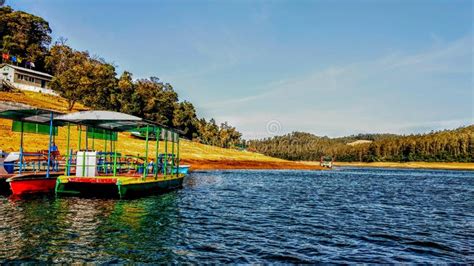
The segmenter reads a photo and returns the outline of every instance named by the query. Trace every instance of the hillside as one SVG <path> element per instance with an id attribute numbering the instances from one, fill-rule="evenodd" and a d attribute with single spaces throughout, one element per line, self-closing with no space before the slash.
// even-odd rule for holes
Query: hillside
<path id="1" fill-rule="evenodd" d="M 192 169 L 316 169 L 320 167 L 316 164 L 312 163 L 293 162 L 267 156 L 257 153 L 227 149 L 202 144 L 182 139 L 180 153 L 183 163 L 192 164 Z M 51 96 L 27 91 L 18 93 L 0 92 L 0 101 L 11 101 L 30 105 L 38 108 L 42 108 L 65 112 L 67 111 L 67 104 L 66 100 L 60 97 Z M 0 119 L 0 149 L 6 151 L 18 150 L 19 144 L 19 133 L 11 132 L 11 121 Z M 131 137 L 129 133 L 119 133 L 118 151 L 127 154 L 144 154 L 145 146 L 145 141 Z M 43 135 L 39 135 L 25 134 L 24 140 L 26 151 L 34 151 L 47 149 L 48 137 Z M 60 128 L 56 141 L 58 147 L 63 153 L 66 149 L 66 128 Z M 78 133 L 74 126 L 71 132 L 71 148 L 76 149 Z M 73 111 L 87 110 L 87 108 L 77 103 Z M 104 144 L 97 140 L 96 149 L 103 149 Z M 150 150 L 150 154 L 155 154 L 154 145 L 149 145 Z M 164 143 L 160 142 L 160 152 L 163 152 Z"/>
<path id="2" fill-rule="evenodd" d="M 474 162 L 474 125 L 451 130 L 446 130 L 424 134 L 403 135 L 379 134 L 369 134 L 338 138 L 319 137 L 309 133 L 295 132 L 282 136 L 277 136 L 269 139 L 249 141 L 249 148 L 267 155 L 290 160 L 317 160 L 322 156 L 331 156 L 338 161 L 349 162 L 466 162 Z"/>

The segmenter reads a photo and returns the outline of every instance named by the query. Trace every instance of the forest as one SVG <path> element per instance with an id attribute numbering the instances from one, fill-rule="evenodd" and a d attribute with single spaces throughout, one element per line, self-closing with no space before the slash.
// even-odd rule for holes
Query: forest
<path id="1" fill-rule="evenodd" d="M 52 44 L 52 31 L 48 22 L 42 18 L 22 11 L 16 11 L 8 6 L 1 6 L 0 11 L 0 50 L 3 55 L 11 56 L 10 60 L 1 59 L 8 63 L 49 73 L 54 76 L 50 86 L 68 101 L 69 111 L 79 102 L 91 108 L 118 111 L 142 117 L 160 124 L 181 130 L 186 138 L 206 144 L 229 148 L 233 148 L 247 146 L 249 150 L 280 158 L 292 160 L 319 160 L 321 156 L 331 156 L 340 161 L 360 161 L 364 162 L 383 161 L 447 161 L 470 162 L 474 161 L 474 125 L 453 130 L 448 130 L 421 135 L 363 134 L 339 138 L 319 137 L 308 133 L 296 132 L 282 136 L 258 140 L 242 141 L 242 134 L 226 122 L 219 124 L 213 119 L 208 120 L 197 117 L 195 106 L 190 102 L 181 100 L 171 84 L 154 77 L 143 79 L 134 79 L 132 73 L 128 71 L 117 73 L 115 66 L 99 56 L 92 55 L 87 51 L 78 51 L 68 45 L 66 39 L 60 38 Z M 354 145 L 348 145 L 356 140 L 367 140 Z"/>
<path id="2" fill-rule="evenodd" d="M 247 142 L 249 149 L 267 155 L 290 160 L 305 160 L 309 161 L 320 160 L 321 156 L 332 156 L 336 161 L 357 162 L 373 162 L 384 161 L 401 162 L 416 161 L 439 162 L 474 162 L 474 125 L 451 130 L 447 130 L 422 134 L 403 135 L 383 134 L 363 134 L 340 138 L 319 137 L 309 133 L 295 132 L 282 136 L 278 136 L 261 140 L 253 140 Z M 371 140 L 371 142 L 356 144 L 351 143 L 358 140 Z"/>
<path id="3" fill-rule="evenodd" d="M 170 83 L 166 83 L 155 77 L 144 79 L 133 79 L 133 74 L 128 71 L 118 74 L 115 66 L 99 56 L 92 55 L 87 51 L 78 51 L 68 45 L 66 39 L 60 38 L 52 44 L 52 31 L 48 22 L 39 16 L 20 11 L 16 11 L 8 6 L 0 6 L 0 48 L 3 62 L 49 73 L 55 76 L 49 86 L 68 101 L 67 109 L 71 110 L 77 101 L 91 108 L 118 111 L 142 117 L 168 127 L 176 128 L 183 132 L 183 137 L 203 143 L 227 148 L 240 146 L 242 134 L 226 122 L 218 125 L 214 119 L 207 120 L 197 117 L 195 108 L 191 102 L 179 100 L 179 96 Z"/>

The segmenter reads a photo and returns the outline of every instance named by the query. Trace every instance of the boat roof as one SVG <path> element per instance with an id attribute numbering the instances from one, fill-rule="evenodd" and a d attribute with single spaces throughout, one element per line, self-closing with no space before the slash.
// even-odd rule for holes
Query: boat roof
<path id="1" fill-rule="evenodd" d="M 98 128 L 114 131 L 120 132 L 132 130 L 137 128 L 142 127 L 148 126 L 157 127 L 158 125 L 135 116 L 123 113 L 111 111 L 82 111 L 80 112 L 72 113 L 59 116 L 53 120 L 61 122 L 66 122 Z"/>
<path id="2" fill-rule="evenodd" d="M 52 110 L 36 108 L 27 105 L 5 102 L 0 102 L 0 118 L 13 120 L 18 121 L 37 123 L 41 123 L 46 124 L 50 122 L 51 114 L 52 112 L 54 117 L 59 116 L 61 113 Z"/>
<path id="3" fill-rule="evenodd" d="M 179 134 L 179 130 L 171 129 L 150 121 L 145 120 L 139 117 L 123 113 L 111 111 L 84 111 L 66 114 L 60 113 L 56 111 L 45 109 L 35 108 L 28 105 L 0 101 L 0 118 L 27 122 L 47 124 L 50 120 L 51 113 L 53 113 L 54 126 L 61 126 L 70 123 L 104 129 L 119 132 L 134 130 L 138 128 L 149 126 L 153 128 L 160 127 Z"/>

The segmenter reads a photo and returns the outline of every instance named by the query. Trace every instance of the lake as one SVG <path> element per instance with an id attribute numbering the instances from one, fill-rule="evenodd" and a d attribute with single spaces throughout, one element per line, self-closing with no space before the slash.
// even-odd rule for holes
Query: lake
<path id="1" fill-rule="evenodd" d="M 216 263 L 301 263 L 324 262 L 348 263 L 459 262 L 474 262 L 474 172 L 465 171 L 340 168 L 332 171 L 222 171 L 194 172 L 187 178 L 183 189 L 162 195 L 130 200 L 106 199 L 60 198 L 45 196 L 23 199 L 15 199 L 0 195 L 0 262 L 88 262 L 111 263 L 136 262 L 159 263 L 171 262 L 180 263 L 193 262 Z"/>

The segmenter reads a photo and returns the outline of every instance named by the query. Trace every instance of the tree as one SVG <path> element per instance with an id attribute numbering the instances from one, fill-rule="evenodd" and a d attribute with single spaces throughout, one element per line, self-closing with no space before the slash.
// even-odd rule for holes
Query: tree
<path id="1" fill-rule="evenodd" d="M 82 96 L 81 102 L 93 108 L 99 109 L 114 110 L 118 110 L 119 106 L 117 82 L 115 68 L 113 65 L 109 64 L 102 60 L 92 59 L 88 59 L 87 63 L 88 63 L 89 74 L 88 77 L 90 79 L 91 85 L 88 89 L 91 92 Z"/>
<path id="2" fill-rule="evenodd" d="M 330 155 L 341 161 L 364 161 L 368 162 L 375 161 L 448 161 L 469 162 L 473 161 L 474 149 L 474 125 L 453 130 L 448 130 L 420 135 L 414 135 L 402 136 L 390 134 L 368 134 L 331 139 L 326 137 L 319 137 L 308 133 L 294 132 L 290 134 L 261 140 L 253 140 L 248 142 L 250 149 L 269 155 L 285 159 L 296 160 L 318 160 L 321 155 Z M 347 145 L 356 139 L 372 139 L 374 142 L 355 145 Z"/>
<path id="3" fill-rule="evenodd" d="M 14 11 L 10 6 L 0 7 L 0 50 L 5 53 L 26 59 L 23 64 L 24 64 L 28 61 L 34 62 L 37 69 L 44 70 L 44 58 L 48 51 L 48 47 L 51 42 L 51 30 L 49 26 L 49 23 L 42 18 L 22 11 Z"/>
<path id="4" fill-rule="evenodd" d="M 240 143 L 241 134 L 236 130 L 236 128 L 229 125 L 228 122 L 223 122 L 225 123 L 222 123 L 219 129 L 219 137 L 218 139 L 220 143 L 219 144 L 220 147 L 228 148 L 230 147 L 234 147 Z"/>
<path id="5" fill-rule="evenodd" d="M 116 81 L 115 76 L 115 68 L 111 65 L 95 59 L 91 59 L 88 52 L 75 51 L 67 45 L 58 43 L 51 48 L 49 54 L 46 59 L 46 65 L 53 71 L 54 75 L 50 85 L 52 89 L 60 93 L 68 102 L 68 110 L 72 110 L 76 102 L 80 101 L 86 105 L 92 107 L 104 109 L 112 109 L 118 104 L 116 100 L 110 97 L 115 94 Z"/>
<path id="6" fill-rule="evenodd" d="M 76 102 L 80 102 L 89 107 L 97 109 L 115 110 L 142 117 L 166 126 L 178 128 L 184 132 L 185 138 L 196 139 L 208 144 L 224 147 L 231 147 L 241 142 L 241 134 L 226 122 L 219 127 L 213 118 L 208 122 L 204 119 L 198 120 L 194 106 L 189 101 L 179 102 L 178 94 L 174 90 L 171 84 L 161 82 L 157 77 L 133 81 L 132 73 L 125 71 L 117 80 L 115 67 L 104 60 L 97 57 L 91 57 L 87 51 L 78 51 L 66 45 L 66 39 L 59 39 L 53 46 L 48 49 L 51 42 L 51 30 L 47 21 L 40 17 L 20 11 L 15 11 L 7 6 L 0 6 L 0 50 L 15 56 L 19 56 L 29 61 L 34 61 L 37 69 L 50 71 L 54 76 L 49 86 L 66 99 L 68 104 L 68 110 L 72 110 Z"/>
<path id="7" fill-rule="evenodd" d="M 50 49 L 50 53 L 46 60 L 46 66 L 52 70 L 54 74 L 54 76 L 50 84 L 52 89 L 60 93 L 60 95 L 67 99 L 68 103 L 68 110 L 72 110 L 76 102 L 82 99 L 82 95 L 89 92 L 88 91 L 91 85 L 87 78 L 86 62 L 87 60 L 88 54 L 82 53 L 74 50 L 68 46 L 63 44 L 56 44 Z"/>
<path id="8" fill-rule="evenodd" d="M 119 111 L 130 114 L 135 115 L 139 115 L 140 111 L 140 106 L 135 103 L 139 102 L 138 96 L 135 92 L 135 84 L 132 78 L 132 73 L 128 72 L 129 71 L 124 71 L 120 77 L 118 81 L 118 99 L 120 106 Z"/>
<path id="9" fill-rule="evenodd" d="M 138 96 L 133 103 L 138 105 L 140 111 L 139 115 L 140 115 L 147 119 L 169 127 L 173 126 L 173 119 L 175 103 L 178 103 L 178 96 L 170 84 L 162 84 L 157 77 L 152 77 L 149 79 L 140 79 L 135 84 L 135 92 Z"/>
<path id="10" fill-rule="evenodd" d="M 198 136 L 197 131 L 197 119 L 196 112 L 194 107 L 191 102 L 183 101 L 185 102 L 176 103 L 175 105 L 173 119 L 173 126 L 178 129 L 184 132 L 184 136 L 189 139 L 192 139 Z"/>

